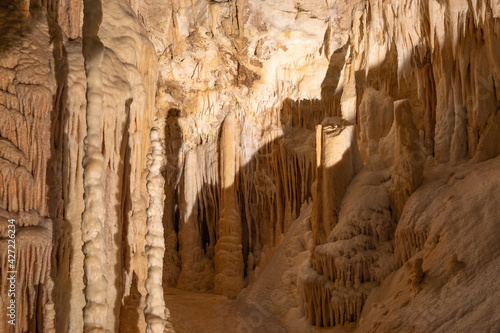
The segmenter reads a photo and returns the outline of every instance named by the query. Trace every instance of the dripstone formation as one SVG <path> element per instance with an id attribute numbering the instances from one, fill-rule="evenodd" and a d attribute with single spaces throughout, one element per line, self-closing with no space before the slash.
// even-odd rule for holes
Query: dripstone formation
<path id="1" fill-rule="evenodd" d="M 496 332 L 500 326 L 500 281 L 500 42 L 500 4 L 499 0 L 401 1 L 379 0 L 262 0 L 194 1 L 167 0 L 16 0 L 0 5 L 0 332 L 298 332 L 407 332 Z M 15 220 L 15 259 L 9 251 L 9 225 Z M 7 308 L 13 298 L 16 304 L 15 325 L 9 323 Z M 10 296 L 9 271 L 16 271 L 15 296 Z"/>

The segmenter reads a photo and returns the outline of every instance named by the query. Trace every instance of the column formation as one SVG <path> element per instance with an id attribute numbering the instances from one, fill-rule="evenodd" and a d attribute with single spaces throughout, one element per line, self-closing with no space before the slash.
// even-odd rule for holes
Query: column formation
<path id="1" fill-rule="evenodd" d="M 108 284 L 105 274 L 106 246 L 104 236 L 103 220 L 106 212 L 104 202 L 104 189 L 102 181 L 103 167 L 103 155 L 101 149 L 101 119 L 103 112 L 103 101 L 101 64 L 103 56 L 104 48 L 97 34 L 102 20 L 102 4 L 100 0 L 84 0 L 83 41 L 83 57 L 84 55 L 87 89 L 87 102 L 86 115 L 87 135 L 84 141 L 85 145 L 85 153 L 83 161 L 84 172 L 83 176 L 84 194 L 84 211 L 82 215 L 82 233 L 84 260 L 84 282 L 86 287 L 84 292 L 86 304 L 83 310 L 84 332 L 106 332 L 107 314 L 108 310 L 107 295 Z"/>
<path id="2" fill-rule="evenodd" d="M 151 137 L 152 153 L 148 155 L 148 162 L 147 189 L 149 196 L 149 206 L 147 210 L 147 229 L 146 242 L 147 240 L 146 252 L 148 263 L 148 276 L 145 282 L 147 293 L 146 300 L 145 317 L 147 324 L 147 333 L 163 333 L 165 329 L 165 306 L 162 283 L 163 263 L 165 248 L 163 221 L 164 201 L 165 197 L 164 188 L 165 181 L 161 173 L 161 168 L 164 164 L 164 155 L 160 140 L 160 129 L 156 127 L 151 130 Z"/>

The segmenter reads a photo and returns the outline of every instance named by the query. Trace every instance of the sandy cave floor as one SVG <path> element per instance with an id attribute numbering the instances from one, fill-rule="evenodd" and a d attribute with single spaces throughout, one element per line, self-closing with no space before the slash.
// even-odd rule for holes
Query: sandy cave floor
<path id="1" fill-rule="evenodd" d="M 231 300 L 224 296 L 207 293 L 202 293 L 190 291 L 185 291 L 173 288 L 168 288 L 165 294 L 165 302 L 170 311 L 170 319 L 177 333 L 216 333 L 220 332 L 231 333 L 265 333 L 270 332 L 283 333 L 288 332 L 282 323 L 257 305 L 250 305 L 240 300 Z"/>

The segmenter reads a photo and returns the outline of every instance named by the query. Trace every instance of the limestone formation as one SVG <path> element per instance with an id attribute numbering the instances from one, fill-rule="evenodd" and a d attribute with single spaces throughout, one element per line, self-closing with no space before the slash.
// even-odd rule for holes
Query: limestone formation
<path id="1" fill-rule="evenodd" d="M 410 104 L 407 100 L 403 100 L 394 102 L 394 136 L 395 140 L 394 145 L 395 149 L 391 180 L 394 214 L 399 217 L 408 198 L 421 184 L 423 180 L 423 165 L 426 157 L 419 146 L 419 137 L 415 126 L 412 119 Z"/>
<path id="2" fill-rule="evenodd" d="M 156 333 L 165 331 L 165 305 L 163 297 L 162 279 L 165 244 L 163 222 L 164 198 L 164 180 L 160 170 L 164 163 L 163 159 L 164 155 L 161 143 L 159 139 L 159 128 L 155 127 L 151 131 L 151 136 L 152 152 L 148 162 L 148 174 L 147 178 L 148 182 L 147 188 L 150 199 L 146 214 L 148 215 L 146 240 L 148 243 L 146 247 L 146 253 L 148 260 L 148 276 L 145 282 L 145 287 L 148 292 L 146 299 L 145 317 L 147 324 L 147 332 Z"/>
<path id="3" fill-rule="evenodd" d="M 242 228 L 238 202 L 235 189 L 236 187 L 236 177 L 239 167 L 237 161 L 239 128 L 233 114 L 230 114 L 225 117 L 222 128 L 220 153 L 221 167 L 221 190 L 220 219 L 218 222 L 218 239 L 214 251 L 214 262 L 215 266 L 214 285 L 214 292 L 222 294 L 234 298 L 243 287 L 243 270 L 242 239 L 241 232 Z"/>
<path id="4" fill-rule="evenodd" d="M 83 159 L 83 178 L 85 208 L 82 214 L 82 233 L 84 260 L 84 276 L 86 305 L 83 312 L 84 332 L 105 332 L 108 310 L 107 294 L 108 290 L 108 282 L 105 275 L 104 238 L 104 216 L 105 206 L 103 201 L 104 189 L 101 178 L 103 171 L 103 163 L 104 157 L 101 150 L 100 122 L 103 112 L 102 70 L 101 70 L 104 47 L 98 36 L 99 27 L 102 20 L 102 4 L 100 0 L 93 1 L 89 0 L 84 3 L 83 46 L 83 52 L 85 64 L 87 93 L 86 123 L 87 135 L 84 141 L 85 155 Z"/>
<path id="5" fill-rule="evenodd" d="M 499 194 L 500 132 L 500 4 L 497 0 L 403 1 L 377 0 L 215 0 L 84 0 L 14 0 L 0 4 L 0 290 L 0 332 L 292 332 L 343 331 L 368 332 L 486 332 L 498 330 L 500 286 Z M 15 303 L 15 319 L 7 307 Z"/>

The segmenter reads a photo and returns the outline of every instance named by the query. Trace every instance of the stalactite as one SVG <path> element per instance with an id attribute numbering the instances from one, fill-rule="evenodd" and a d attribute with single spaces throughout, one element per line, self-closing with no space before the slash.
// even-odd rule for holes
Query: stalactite
<path id="1" fill-rule="evenodd" d="M 16 324 L 14 332 L 36 331 L 40 323 L 34 323 L 28 319 L 35 318 L 45 321 L 53 326 L 53 318 L 50 318 L 50 312 L 48 302 L 52 300 L 52 283 L 50 273 L 52 242 L 52 220 L 39 216 L 35 211 L 21 212 L 16 218 L 15 269 L 8 267 L 13 263 L 7 259 L 13 259 L 8 254 L 7 241 L 0 241 L 0 274 L 5 277 L 9 276 L 7 271 L 15 271 L 16 281 Z M 8 300 L 7 293 L 9 289 L 9 280 L 5 279 L 0 284 L 0 294 L 3 300 Z M 4 240 L 8 239 L 6 224 L 0 222 L 0 234 Z M 0 215 L 3 222 L 6 217 L 10 218 L 15 217 L 2 211 Z M 6 321 L 11 319 L 5 316 L 6 312 L 2 312 L 1 319 Z M 39 305 L 44 311 L 41 316 L 37 313 Z M 6 302 L 1 305 L 7 307 Z M 49 325 L 46 330 L 50 332 Z"/>
<path id="2" fill-rule="evenodd" d="M 428 233 L 424 231 L 420 230 L 415 230 L 412 228 L 406 228 L 402 229 L 399 229 L 396 235 L 395 240 L 395 257 L 397 265 L 400 266 L 411 258 L 419 251 L 423 249 L 428 237 Z"/>
<path id="3" fill-rule="evenodd" d="M 52 299 L 51 268 L 52 232 L 53 222 L 49 217 L 49 198 L 52 193 L 47 181 L 53 175 L 49 172 L 51 160 L 55 157 L 51 151 L 52 140 L 50 131 L 55 110 L 53 101 L 56 93 L 56 81 L 51 67 L 53 63 L 50 52 L 45 51 L 51 39 L 46 16 L 37 9 L 30 10 L 28 2 L 14 2 L 0 8 L 0 27 L 4 32 L 1 37 L 0 58 L 0 192 L 0 273 L 2 279 L 0 286 L 0 306 L 6 310 L 10 298 L 8 294 L 8 271 L 15 271 L 16 326 L 8 325 L 8 310 L 1 311 L 0 331 L 23 332 L 42 330 L 44 321 L 48 324 L 47 333 L 54 324 L 50 309 Z M 14 219 L 16 229 L 15 244 L 8 238 L 6 225 L 7 219 Z M 10 267 L 12 258 L 12 249 L 15 253 L 15 268 Z"/>
<path id="4" fill-rule="evenodd" d="M 84 279 L 86 287 L 85 292 L 86 304 L 84 308 L 84 332 L 105 332 L 106 328 L 108 307 L 107 298 L 108 282 L 105 276 L 105 256 L 106 250 L 105 246 L 103 220 L 105 209 L 103 198 L 104 189 L 101 179 L 103 172 L 103 161 L 104 157 L 101 151 L 101 119 L 103 112 L 103 101 L 101 63 L 103 57 L 104 47 L 97 35 L 102 19 L 102 5 L 100 0 L 85 0 L 84 5 L 83 50 L 87 80 L 87 135 L 85 145 L 85 156 L 83 161 L 84 169 L 84 193 L 85 207 L 82 217 L 82 233 L 84 258 Z"/>
<path id="5" fill-rule="evenodd" d="M 29 54 L 29 45 L 20 43 L 12 46 L 11 52 L 3 52 L 0 72 L 3 82 L 0 88 L 0 116 L 2 120 L 0 127 L 0 165 L 0 171 L 2 182 L 0 192 L 0 206 L 13 212 L 17 212 L 34 209 L 46 216 L 48 214 L 46 182 L 47 166 L 50 157 L 49 134 L 53 109 L 53 99 L 55 92 L 55 81 L 48 67 L 51 61 L 49 54 L 41 52 L 35 55 Z M 35 26 L 27 37 L 33 45 L 33 49 L 43 49 L 49 38 L 47 23 L 42 18 L 32 21 Z M 27 23 L 20 19 L 20 27 Z"/>
<path id="6" fill-rule="evenodd" d="M 303 306 L 306 316 L 312 325 L 323 327 L 342 325 L 357 321 L 361 315 L 362 306 L 368 297 L 370 291 L 376 285 L 373 282 L 346 286 L 338 283 L 334 283 L 325 277 L 319 274 L 310 267 L 303 267 L 302 276 L 308 276 L 301 283 L 299 287 L 303 296 Z"/>
<path id="7" fill-rule="evenodd" d="M 146 249 L 146 253 L 148 260 L 148 276 L 145 282 L 145 286 L 148 293 L 146 297 L 146 302 L 145 315 L 148 333 L 163 333 L 165 329 L 165 304 L 163 296 L 162 278 L 163 270 L 163 261 L 165 248 L 163 227 L 164 191 L 164 180 L 161 174 L 161 169 L 164 164 L 164 155 L 159 136 L 159 129 L 154 127 L 151 131 L 151 140 L 152 152 L 148 162 L 148 167 L 147 186 L 150 199 L 147 211 L 147 224 L 148 232 L 145 237 L 148 243 Z"/>

